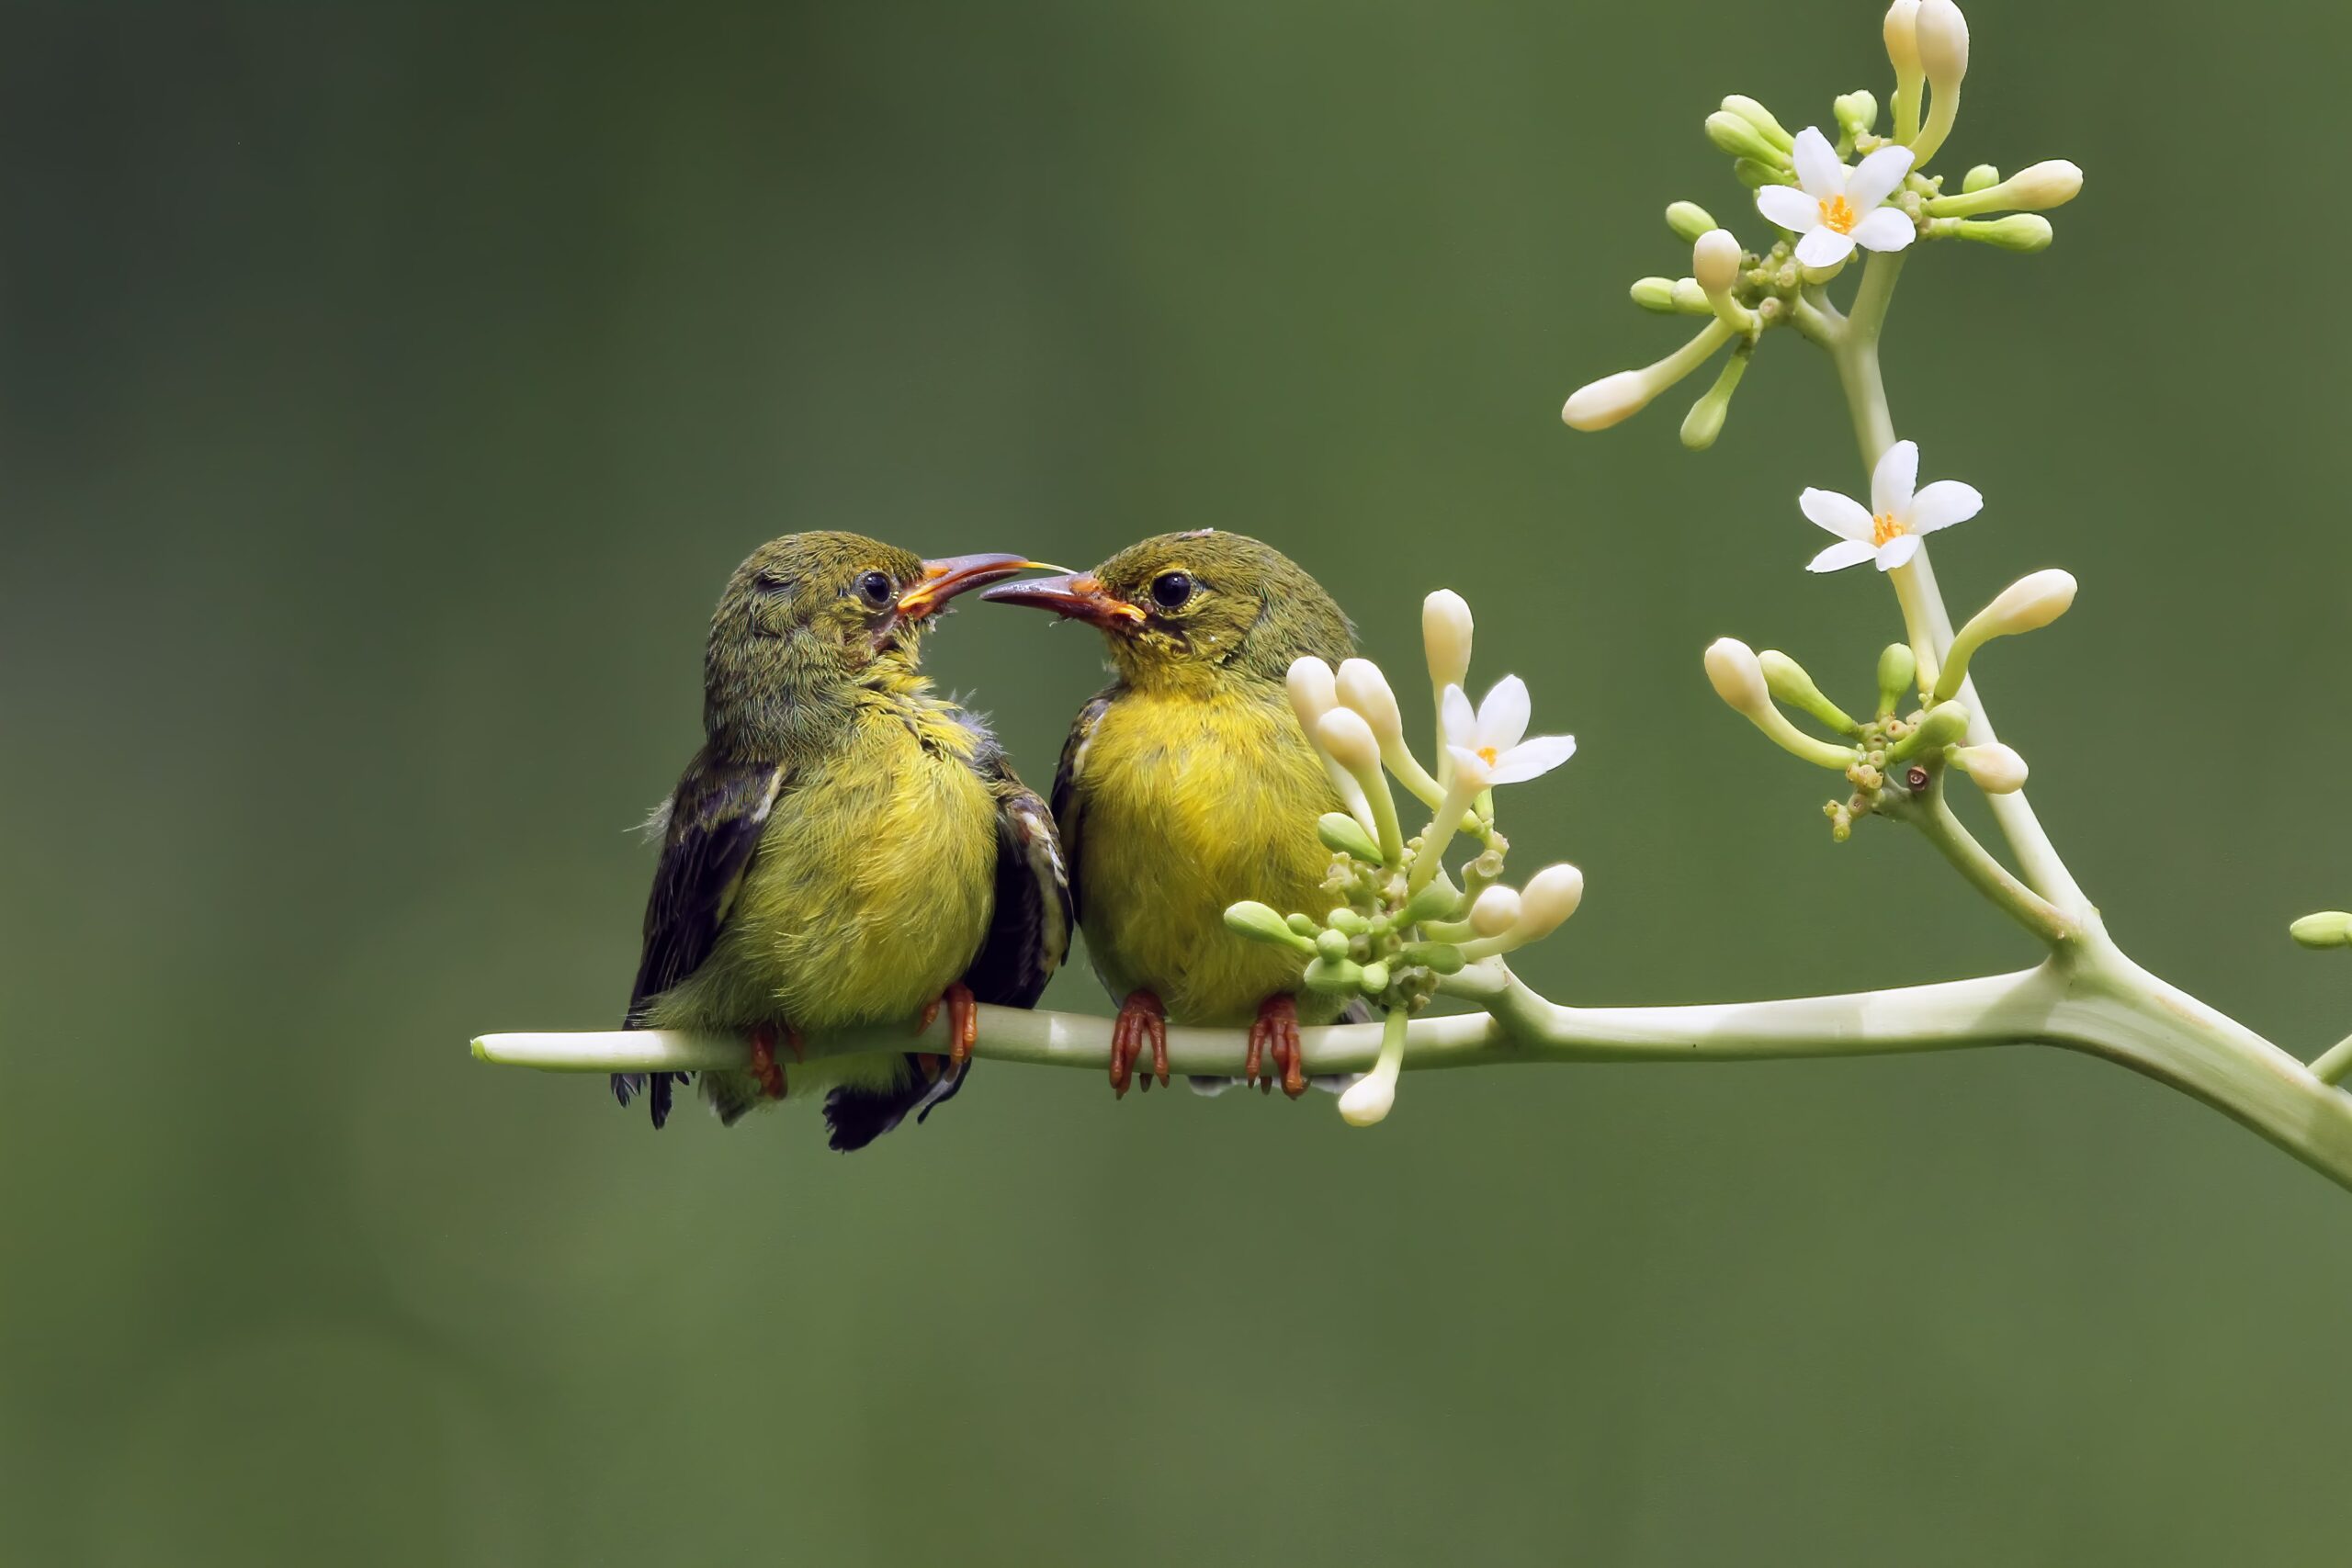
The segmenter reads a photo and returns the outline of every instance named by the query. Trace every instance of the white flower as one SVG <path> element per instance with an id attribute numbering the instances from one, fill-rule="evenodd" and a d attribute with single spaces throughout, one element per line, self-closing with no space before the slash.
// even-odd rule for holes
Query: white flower
<path id="1" fill-rule="evenodd" d="M 1564 763 L 1575 753 L 1575 739 L 1564 736 L 1523 739 L 1532 714 L 1532 701 L 1524 681 L 1509 675 L 1495 685 L 1475 712 L 1460 686 L 1448 685 L 1442 699 L 1441 716 L 1449 753 L 1458 777 L 1483 787 L 1532 779 Z"/>
<path id="2" fill-rule="evenodd" d="M 1976 515 L 1984 502 L 1975 488 L 1955 480 L 1939 480 L 1916 491 L 1918 459 L 1917 445 L 1906 440 L 1894 444 L 1877 463 L 1871 480 L 1871 505 L 1868 508 L 1844 494 L 1809 488 L 1801 493 L 1800 508 L 1808 519 L 1841 538 L 1810 561 L 1809 570 L 1822 573 L 1873 559 L 1882 572 L 1906 564 L 1918 550 L 1921 536 Z"/>
<path id="3" fill-rule="evenodd" d="M 1806 268 L 1830 268 L 1847 260 L 1856 244 L 1876 252 L 1901 251 L 1917 236 L 1915 221 L 1899 209 L 1881 205 L 1898 188 L 1912 166 L 1912 151 L 1901 146 L 1881 147 L 1849 171 L 1838 160 L 1829 141 L 1817 128 L 1808 128 L 1796 136 L 1792 156 L 1800 188 L 1768 184 L 1757 192 L 1757 209 L 1771 222 L 1801 236 L 1794 256 Z"/>

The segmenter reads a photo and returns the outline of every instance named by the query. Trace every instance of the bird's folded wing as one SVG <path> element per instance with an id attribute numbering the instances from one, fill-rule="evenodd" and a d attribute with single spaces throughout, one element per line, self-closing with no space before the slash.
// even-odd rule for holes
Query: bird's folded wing
<path id="1" fill-rule="evenodd" d="M 1044 801 L 1023 784 L 993 751 L 980 764 L 998 804 L 994 913 L 989 932 L 964 979 L 978 1001 L 1014 1007 L 1033 1007 L 1067 955 L 1073 919 L 1069 878 L 1054 818 Z"/>
<path id="2" fill-rule="evenodd" d="M 1071 888 L 1070 904 L 1074 919 L 1078 912 L 1077 886 L 1082 816 L 1080 787 L 1087 753 L 1096 728 L 1113 701 L 1116 687 L 1099 693 L 1076 716 L 1061 753 L 1051 789 L 1050 803 L 1052 818 L 1057 830 Z"/>

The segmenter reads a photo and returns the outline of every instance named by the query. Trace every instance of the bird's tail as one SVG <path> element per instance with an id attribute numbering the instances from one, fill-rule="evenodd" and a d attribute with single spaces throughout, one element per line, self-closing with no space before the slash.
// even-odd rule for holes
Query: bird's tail
<path id="1" fill-rule="evenodd" d="M 654 1072 L 648 1074 L 611 1074 L 611 1089 L 619 1104 L 626 1107 L 640 1093 L 646 1097 L 652 1124 L 657 1130 L 664 1124 L 672 1109 L 674 1086 L 690 1081 L 692 1074 L 680 1072 Z"/>
<path id="2" fill-rule="evenodd" d="M 952 1098 L 961 1089 L 969 1064 L 957 1065 L 932 1054 L 907 1053 L 908 1074 L 892 1087 L 841 1086 L 829 1091 L 823 1104 L 823 1113 L 830 1131 L 829 1145 L 833 1150 L 846 1152 L 861 1149 L 899 1125 L 911 1111 L 920 1124 L 932 1109 Z"/>

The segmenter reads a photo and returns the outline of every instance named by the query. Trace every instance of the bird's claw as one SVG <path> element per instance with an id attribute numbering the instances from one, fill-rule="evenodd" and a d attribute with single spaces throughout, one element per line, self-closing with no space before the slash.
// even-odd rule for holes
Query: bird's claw
<path id="1" fill-rule="evenodd" d="M 752 1033 L 752 1055 L 751 1070 L 761 1085 L 764 1095 L 771 1100 L 784 1100 L 787 1093 L 787 1081 L 784 1067 L 775 1060 L 775 1048 L 780 1034 L 775 1025 L 761 1024 Z M 787 1025 L 781 1031 L 781 1038 L 796 1063 L 805 1061 L 803 1042 L 797 1031 Z"/>
<path id="2" fill-rule="evenodd" d="M 929 1029 L 944 1004 L 949 1012 L 949 1061 L 959 1067 L 967 1062 L 977 1043 L 978 1030 L 977 1000 L 969 987 L 960 980 L 949 986 L 941 998 L 924 1007 L 916 1031 L 919 1034 Z"/>
<path id="3" fill-rule="evenodd" d="M 1247 1081 L 1270 1094 L 1278 1075 L 1285 1095 L 1295 1100 L 1306 1092 L 1307 1083 L 1303 1066 L 1303 1051 L 1295 998 L 1284 993 L 1268 998 L 1261 1006 L 1250 1030 L 1246 1065 Z M 1270 1049 L 1275 1072 L 1261 1077 L 1265 1055 Z"/>
<path id="4" fill-rule="evenodd" d="M 1152 1064 L 1143 1081 L 1147 1091 L 1154 1078 L 1164 1088 L 1170 1081 L 1164 1010 L 1157 996 L 1148 991 L 1136 991 L 1125 999 L 1114 1022 L 1110 1066 L 1110 1080 L 1115 1095 L 1123 1099 L 1130 1083 L 1134 1065 L 1147 1041 L 1151 1047 Z"/>

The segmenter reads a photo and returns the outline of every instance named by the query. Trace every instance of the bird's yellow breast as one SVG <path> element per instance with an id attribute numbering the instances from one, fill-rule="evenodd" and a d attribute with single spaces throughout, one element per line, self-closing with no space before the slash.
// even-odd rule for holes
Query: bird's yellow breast
<path id="1" fill-rule="evenodd" d="M 1251 687 L 1238 692 L 1123 692 L 1099 718 L 1076 772 L 1081 840 L 1076 870 L 1082 931 L 1094 965 L 1115 995 L 1149 988 L 1177 1022 L 1226 1026 L 1247 1023 L 1266 997 L 1297 990 L 1301 962 L 1291 953 L 1236 936 L 1223 924 L 1223 910 L 1236 900 L 1257 899 L 1285 912 L 1316 909 L 1330 857 L 1316 835 L 1316 818 L 1340 804 L 1279 687 L 1262 692 Z M 1312 994 L 1300 997 L 1302 1015 L 1318 1021 L 1335 1011 Z"/>
<path id="2" fill-rule="evenodd" d="M 764 1009 L 737 1017 L 777 1017 L 808 1032 L 911 1018 L 962 974 L 982 943 L 993 910 L 995 802 L 969 762 L 972 737 L 955 722 L 879 703 L 861 709 L 847 742 L 794 775 L 767 824 L 707 968 L 735 1010 L 764 998 Z"/>

